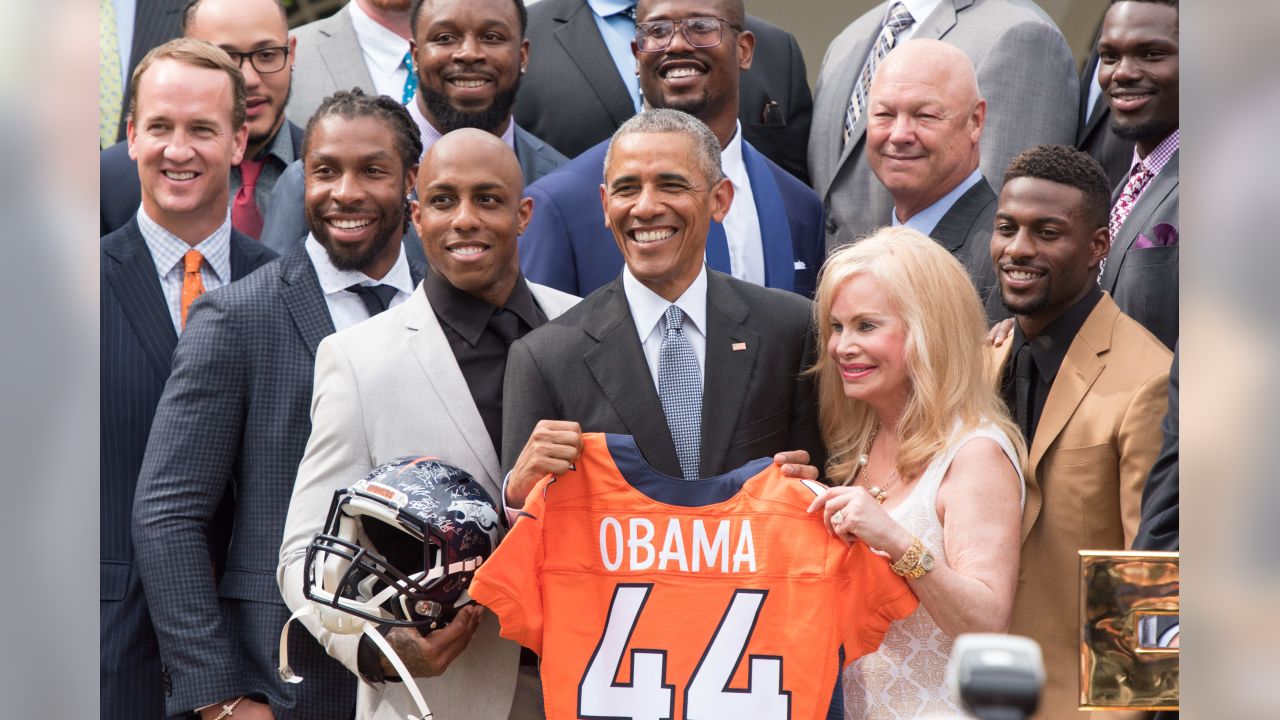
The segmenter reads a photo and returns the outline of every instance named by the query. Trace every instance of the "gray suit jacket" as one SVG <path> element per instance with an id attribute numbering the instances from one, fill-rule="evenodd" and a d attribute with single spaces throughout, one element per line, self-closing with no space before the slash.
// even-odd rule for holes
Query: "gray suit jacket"
<path id="1" fill-rule="evenodd" d="M 1095 158 L 1102 166 L 1112 187 L 1127 179 L 1132 163 L 1135 143 L 1129 140 L 1123 140 L 1111 130 L 1111 115 L 1106 93 L 1100 94 L 1095 101 L 1092 114 L 1088 115 L 1088 99 L 1099 57 L 1095 46 L 1080 75 L 1080 113 L 1078 119 L 1079 127 L 1075 146 Z"/>
<path id="2" fill-rule="evenodd" d="M 375 318 L 326 338 L 318 349 L 311 413 L 313 430 L 298 471 L 281 546 L 278 582 L 287 603 L 293 611 L 308 605 L 303 593 L 305 552 L 313 536 L 322 529 L 335 491 L 349 486 L 379 464 L 408 455 L 432 454 L 469 472 L 500 504 L 502 479 L 498 457 L 447 340 L 421 286 L 409 300 Z M 518 645 L 499 638 L 496 617 L 487 615 L 475 637 L 443 677 L 418 681 L 430 709 L 440 718 L 485 720 L 507 717 L 512 705 L 519 654 Z M 361 682 L 357 718 L 399 719 L 416 710 L 407 691 L 398 682 L 375 686 Z M 302 621 L 334 657 L 356 674 L 360 635 L 336 635 L 323 629 L 313 616 Z M 530 282 L 533 296 L 548 318 L 554 318 L 577 302 L 575 297 Z"/>
<path id="3" fill-rule="evenodd" d="M 141 472 L 133 514 L 133 535 L 138 566 L 173 688 L 167 710 L 174 714 L 244 694 L 267 697 L 277 718 L 349 720 L 355 701 L 355 679 L 304 632 L 290 638 L 291 661 L 308 682 L 296 685 L 281 682 L 276 672 L 279 633 L 289 615 L 275 580 L 279 546 L 294 480 L 310 429 L 308 415 L 316 347 L 335 329 L 313 266 L 301 244 L 280 259 L 237 282 L 206 294 L 194 304 L 174 355 L 173 369 L 158 407 Z M 229 487 L 234 494 L 234 525 L 223 576 L 215 588 L 204 530 Z M 413 265 L 415 283 L 424 269 Z"/>
<path id="4" fill-rule="evenodd" d="M 297 160 L 289 166 L 277 181 L 266 212 L 261 240 L 263 244 L 281 254 L 301 243 L 309 231 L 305 216 L 304 199 L 304 182 L 302 160 Z M 516 155 L 521 168 L 523 181 L 526 186 L 562 165 L 568 160 L 553 148 L 516 124 L 514 135 Z M 426 264 L 426 257 L 414 227 L 411 224 L 403 239 L 406 256 L 410 261 Z"/>
<path id="5" fill-rule="evenodd" d="M 367 93 L 374 93 L 373 82 L 365 62 L 351 18 L 349 7 L 345 4 L 331 16 L 298 27 L 290 34 L 297 38 L 291 95 L 286 107 L 286 117 L 303 129 L 324 98 L 336 91 L 360 87 Z"/>
<path id="6" fill-rule="evenodd" d="M 1101 278 L 1101 287 L 1110 293 L 1123 312 L 1139 322 L 1169 348 L 1173 348 L 1178 338 L 1179 318 L 1178 245 L 1137 249 L 1131 247 L 1140 233 L 1154 240 L 1153 227 L 1164 222 L 1178 229 L 1179 185 L 1179 153 L 1175 153 L 1145 190 L 1130 212 L 1114 240 Z M 1116 187 L 1112 199 L 1114 204 L 1123 188 L 1123 183 Z"/>
<path id="7" fill-rule="evenodd" d="M 1041 143 L 1073 144 L 1075 139 L 1078 83 L 1073 57 L 1061 33 L 1051 19 L 1031 0 L 946 0 L 927 18 L 920 21 L 912 38 L 942 39 L 966 52 L 976 68 L 980 92 L 987 101 L 986 124 L 982 138 L 981 169 L 998 193 L 1007 165 L 1018 152 Z M 815 95 L 814 119 L 809 144 L 809 167 L 815 190 L 824 199 L 827 251 L 868 234 L 881 225 L 892 207 L 892 198 L 875 177 L 865 159 L 865 113 L 848 144 L 842 147 L 843 122 L 855 82 L 882 22 L 888 3 L 883 3 L 856 20 L 831 43 L 824 58 Z"/>
<path id="8" fill-rule="evenodd" d="M 965 267 L 978 292 L 981 301 L 986 307 L 989 321 L 1010 317 L 1000 301 L 996 276 L 990 250 L 990 245 L 999 198 L 984 177 L 957 200 L 930 233 L 931 237 L 954 255 Z M 994 294 L 994 303 L 990 302 Z"/>
<path id="9" fill-rule="evenodd" d="M 714 271 L 708 271 L 706 365 L 703 398 L 700 476 L 708 477 L 728 472 L 752 460 L 786 450 L 808 450 L 813 464 L 822 469 L 826 456 L 817 423 L 816 398 L 811 378 L 800 376 L 813 361 L 815 351 L 809 301 L 791 293 L 752 285 Z M 631 434 L 648 463 L 664 474 L 681 476 L 677 456 L 620 279 L 592 293 L 574 308 L 511 344 L 504 389 L 503 467 L 509 471 L 539 419 L 577 420 L 584 431 Z M 745 343 L 745 348 L 733 350 L 734 343 Z"/>

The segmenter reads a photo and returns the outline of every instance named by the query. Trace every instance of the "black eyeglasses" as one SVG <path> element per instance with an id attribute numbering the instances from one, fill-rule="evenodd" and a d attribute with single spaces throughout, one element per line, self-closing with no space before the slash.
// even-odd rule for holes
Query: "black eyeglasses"
<path id="1" fill-rule="evenodd" d="M 268 74 L 277 72 L 283 69 L 286 65 L 290 47 L 286 46 L 266 47 L 246 52 L 225 50 L 230 57 L 237 61 L 237 65 L 242 69 L 244 62 L 247 58 L 256 72 L 260 74 Z"/>
<path id="2" fill-rule="evenodd" d="M 743 28 L 721 18 L 711 17 L 689 17 L 679 21 L 680 30 L 689 44 L 696 48 L 705 48 L 717 46 L 722 42 L 722 23 L 741 33 Z M 642 52 L 659 52 L 668 48 L 675 34 L 675 20 L 659 20 L 636 24 L 636 47 Z"/>

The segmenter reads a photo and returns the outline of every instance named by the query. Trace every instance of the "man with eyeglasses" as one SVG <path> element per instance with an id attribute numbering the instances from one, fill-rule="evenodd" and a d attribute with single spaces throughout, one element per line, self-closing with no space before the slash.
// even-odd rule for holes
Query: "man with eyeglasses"
<path id="1" fill-rule="evenodd" d="M 637 7 L 637 30 L 633 44 L 642 94 L 649 108 L 682 110 L 705 123 L 720 142 L 723 173 L 733 184 L 733 200 L 722 222 L 712 222 L 706 242 L 706 266 L 755 284 L 811 296 L 817 272 L 824 258 L 821 203 L 815 193 L 761 153 L 743 138 L 742 125 L 738 118 L 740 75 L 753 64 L 755 35 L 744 28 L 745 16 L 742 0 L 642 0 Z M 623 257 L 605 224 L 599 193 L 608 141 L 593 147 L 525 190 L 535 203 L 534 216 L 520 243 L 521 263 L 529 279 L 582 297 L 616 279 L 623 269 Z"/>
<path id="2" fill-rule="evenodd" d="M 267 203 L 278 178 L 292 161 L 301 156 L 302 130 L 285 118 L 284 109 L 290 93 L 296 39 L 289 37 L 286 13 L 279 0 L 192 0 L 185 7 L 182 24 L 183 36 L 203 40 L 220 47 L 238 62 L 246 83 L 246 113 L 249 135 L 243 161 L 231 169 L 230 204 L 233 227 L 256 240 L 260 237 Z M 136 166 L 128 157 L 126 143 L 120 143 L 100 153 L 100 233 L 104 235 L 126 224 L 138 209 L 141 195 Z"/>

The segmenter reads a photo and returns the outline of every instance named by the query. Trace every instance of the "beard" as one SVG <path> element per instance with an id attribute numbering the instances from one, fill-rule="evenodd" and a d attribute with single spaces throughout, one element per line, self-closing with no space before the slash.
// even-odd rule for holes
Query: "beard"
<path id="1" fill-rule="evenodd" d="M 419 90 L 429 113 L 439 123 L 442 134 L 463 128 L 473 128 L 492 133 L 504 124 L 510 117 L 516 98 L 520 81 L 518 76 L 511 88 L 497 93 L 488 108 L 479 110 L 466 110 L 455 108 L 444 94 L 429 87 L 419 76 Z"/>
<path id="2" fill-rule="evenodd" d="M 1014 315 L 1033 316 L 1043 312 L 1049 308 L 1051 299 L 1051 278 L 1046 276 L 1042 285 L 1041 292 L 1032 297 L 1024 297 L 1011 300 L 1001 289 L 1001 301 L 1005 308 Z"/>
<path id="3" fill-rule="evenodd" d="M 382 216 L 376 222 L 376 233 L 370 242 L 357 245 L 334 242 L 321 213 L 307 208 L 307 219 L 311 232 L 324 249 L 334 267 L 343 271 L 363 271 L 379 258 L 405 224 L 404 210 L 392 216 Z"/>

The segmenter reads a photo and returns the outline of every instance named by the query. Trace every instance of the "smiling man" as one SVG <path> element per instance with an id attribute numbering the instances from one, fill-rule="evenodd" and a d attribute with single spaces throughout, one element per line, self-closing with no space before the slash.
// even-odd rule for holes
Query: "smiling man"
<path id="1" fill-rule="evenodd" d="M 532 202 L 523 198 L 520 169 L 512 150 L 494 135 L 471 128 L 446 134 L 424 154 L 412 216 L 430 263 L 430 272 L 408 301 L 379 317 L 325 339 L 317 354 L 312 431 L 291 500 L 278 573 L 280 588 L 294 610 L 308 605 L 303 593 L 306 548 L 324 523 L 335 490 L 345 488 L 383 462 L 408 455 L 430 454 L 466 470 L 497 500 L 502 489 L 498 453 L 501 446 L 503 381 L 509 344 L 572 306 L 578 299 L 525 281 L 518 267 L 515 238 L 529 220 Z M 415 629 L 392 629 L 386 637 L 407 665 L 432 711 L 439 717 L 480 720 L 507 718 L 514 705 L 518 712 L 540 712 L 541 704 L 531 665 L 518 674 L 519 646 L 498 638 L 496 620 L 476 612 L 424 637 Z M 364 680 L 357 718 L 402 718 L 415 709 L 409 694 L 368 638 L 333 635 L 315 622 L 303 621 L 331 653 Z"/>
<path id="2" fill-rule="evenodd" d="M 425 151 L 446 133 L 461 128 L 477 128 L 498 137 L 515 152 L 525 185 L 558 168 L 567 159 L 516 124 L 511 114 L 521 75 L 528 63 L 529 43 L 523 38 L 527 16 L 521 0 L 415 0 L 410 9 L 411 44 L 419 90 L 406 106 L 420 130 Z M 296 164 L 286 172 L 273 195 L 263 237 L 265 244 L 284 252 L 306 234 L 301 207 L 302 171 Z M 405 249 L 411 258 L 426 261 L 413 228 L 406 236 Z"/>
<path id="3" fill-rule="evenodd" d="M 781 461 L 823 467 L 825 454 L 817 426 L 813 384 L 804 374 L 815 353 L 808 301 L 793 294 L 746 283 L 705 267 L 705 247 L 712 222 L 723 219 L 734 197 L 734 186 L 721 172 L 720 141 L 706 125 L 682 111 L 649 109 L 624 123 L 611 140 L 597 197 L 625 267 L 620 276 L 559 318 L 511 345 L 504 398 L 503 460 L 510 473 L 504 497 L 509 508 L 522 507 L 528 491 L 545 472 L 565 472 L 581 449 L 581 431 L 632 434 L 645 459 L 661 473 L 690 480 L 719 475 L 754 459 L 796 449 Z"/>
<path id="4" fill-rule="evenodd" d="M 870 88 L 866 124 L 866 155 L 873 173 L 892 196 L 895 204 L 888 219 L 893 226 L 905 225 L 924 233 L 949 250 L 966 268 L 992 320 L 1008 317 L 997 297 L 988 303 L 996 282 L 989 254 L 990 233 L 997 203 L 996 194 L 980 169 L 980 142 L 986 119 L 986 102 L 980 96 L 973 64 L 962 50 L 944 42 L 924 38 L 910 40 L 891 51 L 881 63 Z"/>
<path id="5" fill-rule="evenodd" d="M 142 468 L 133 516 L 133 533 L 143 585 L 150 599 L 171 690 L 167 705 L 171 715 L 195 711 L 203 718 L 349 720 L 356 700 L 354 679 L 305 632 L 290 637 L 289 657 L 305 683 L 286 683 L 276 672 L 279 634 L 290 614 L 274 580 L 289 498 L 310 430 L 309 407 L 316 349 L 324 337 L 407 301 L 425 269 L 409 262 L 399 248 L 407 213 L 405 197 L 414 179 L 421 147 L 416 126 L 398 102 L 357 92 L 341 92 L 326 100 L 307 127 L 304 143 L 307 215 L 314 224 L 306 241 L 268 267 L 196 302 L 174 356 L 172 376 L 161 399 Z M 206 537 L 209 526 L 229 511 L 233 530 L 228 548 L 212 548 Z M 226 570 L 219 580 L 211 573 L 212 558 L 226 554 Z"/>
<path id="6" fill-rule="evenodd" d="M 745 141 L 738 119 L 740 76 L 754 61 L 755 36 L 744 28 L 745 17 L 742 0 L 642 0 L 637 6 L 636 36 L 632 46 L 636 59 L 639 84 L 648 107 L 674 109 L 689 113 L 709 127 L 720 145 L 722 170 L 733 188 L 733 200 L 722 217 L 714 218 L 705 239 L 706 261 L 711 268 L 755 284 L 790 291 L 808 297 L 814 290 L 817 271 L 825 256 L 821 227 L 822 211 L 816 194 Z M 608 140 L 591 148 L 527 190 L 539 209 L 521 241 L 521 263 L 530 278 L 573 294 L 585 295 L 617 278 L 625 259 L 613 244 L 597 196 Z"/>
<path id="7" fill-rule="evenodd" d="M 1123 311 L 1096 284 L 1098 266 L 1107 251 L 1107 179 L 1100 165 L 1086 153 L 1064 146 L 1038 146 L 1017 156 L 1005 175 L 990 246 L 1004 303 L 1015 316 L 1015 331 L 994 348 L 1003 395 L 1029 446 L 1022 531 L 1021 573 L 1009 632 L 1034 638 L 1043 650 L 1047 679 L 1036 718 L 1060 720 L 1078 719 L 1079 671 L 1078 549 L 1128 549 L 1138 531 L 1144 482 L 1161 445 L 1171 353 Z"/>
<path id="8" fill-rule="evenodd" d="M 1109 223 L 1111 246 L 1099 284 L 1114 296 L 1119 306 L 1171 348 L 1177 343 L 1179 322 L 1178 285 L 1179 131 L 1179 12 L 1177 0 L 1123 0 L 1112 4 L 1104 19 L 1097 47 L 1099 58 L 1098 79 L 1112 111 L 1112 132 L 1136 143 L 1128 177 L 1114 188 Z"/>
<path id="9" fill-rule="evenodd" d="M 278 0 L 196 0 L 187 5 L 183 15 L 182 36 L 202 40 L 224 49 L 238 64 L 246 85 L 245 111 L 248 129 L 247 145 L 243 158 L 230 168 L 230 206 L 234 228 L 255 239 L 260 238 L 266 206 L 277 181 L 288 165 L 301 155 L 302 130 L 285 119 L 284 108 L 290 94 L 295 43 L 289 36 L 285 10 Z M 136 170 L 122 143 L 100 153 L 100 231 L 104 234 L 122 226 L 137 208 L 139 189 Z"/>

